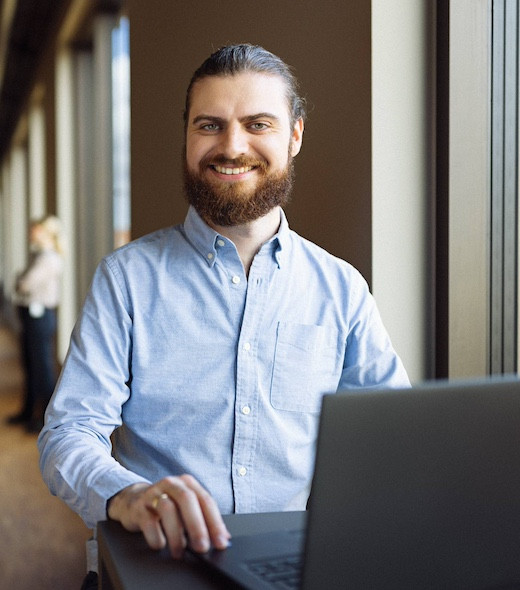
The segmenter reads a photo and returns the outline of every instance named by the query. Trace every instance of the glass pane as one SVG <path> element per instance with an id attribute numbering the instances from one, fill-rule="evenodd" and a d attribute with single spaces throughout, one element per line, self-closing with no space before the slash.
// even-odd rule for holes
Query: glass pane
<path id="1" fill-rule="evenodd" d="M 130 69 L 129 46 L 129 23 L 128 18 L 122 17 L 112 34 L 112 86 L 113 138 L 113 156 L 114 168 L 113 172 L 114 216 L 114 247 L 118 247 L 129 241 L 131 225 L 130 206 Z"/>

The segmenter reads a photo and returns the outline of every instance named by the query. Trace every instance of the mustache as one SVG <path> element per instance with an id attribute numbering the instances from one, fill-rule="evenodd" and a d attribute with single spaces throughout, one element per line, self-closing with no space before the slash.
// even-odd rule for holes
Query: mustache
<path id="1" fill-rule="evenodd" d="M 219 165 L 239 168 L 244 167 L 254 167 L 266 171 L 268 166 L 267 161 L 256 158 L 251 158 L 245 156 L 231 159 L 227 158 L 223 155 L 214 156 L 203 158 L 200 163 L 200 168 L 203 169 L 212 165 Z"/>

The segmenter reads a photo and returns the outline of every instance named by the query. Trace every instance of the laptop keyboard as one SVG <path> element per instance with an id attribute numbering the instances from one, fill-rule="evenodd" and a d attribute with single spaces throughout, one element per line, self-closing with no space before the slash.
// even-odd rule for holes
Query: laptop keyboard
<path id="1" fill-rule="evenodd" d="M 261 578 L 275 589 L 296 589 L 300 588 L 303 563 L 301 555 L 287 555 L 276 558 L 270 558 L 267 560 L 257 560 L 247 562 L 247 566 L 250 572 Z"/>

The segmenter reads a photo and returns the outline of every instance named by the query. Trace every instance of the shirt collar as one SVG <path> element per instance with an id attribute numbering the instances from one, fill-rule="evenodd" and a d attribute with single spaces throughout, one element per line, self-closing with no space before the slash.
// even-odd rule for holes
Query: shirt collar
<path id="1" fill-rule="evenodd" d="M 229 239 L 222 236 L 203 221 L 193 206 L 190 206 L 184 223 L 184 229 L 187 237 L 194 246 L 207 262 L 208 266 L 212 267 L 215 263 L 220 248 L 229 243 Z M 280 207 L 280 226 L 278 231 L 262 248 L 270 248 L 279 267 L 283 264 L 289 249 L 290 235 L 290 231 L 284 211 Z"/>
<path id="2" fill-rule="evenodd" d="M 184 224 L 184 228 L 187 237 L 193 245 L 204 258 L 210 267 L 214 265 L 218 252 L 218 247 L 219 234 L 205 223 L 196 211 L 193 206 L 190 206 Z"/>
<path id="3" fill-rule="evenodd" d="M 278 232 L 268 243 L 272 243 L 273 253 L 275 259 L 279 267 L 281 267 L 287 256 L 289 251 L 290 239 L 290 231 L 287 219 L 284 211 L 280 207 L 280 224 Z"/>

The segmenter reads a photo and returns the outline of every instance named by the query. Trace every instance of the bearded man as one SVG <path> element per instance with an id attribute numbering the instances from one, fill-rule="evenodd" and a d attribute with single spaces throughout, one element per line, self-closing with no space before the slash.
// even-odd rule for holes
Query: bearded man
<path id="1" fill-rule="evenodd" d="M 239 45 L 220 48 L 196 71 L 186 93 L 184 166 L 185 192 L 190 205 L 184 224 L 142 237 L 106 257 L 100 264 L 71 341 L 70 350 L 38 441 L 43 475 L 52 492 L 60 497 L 92 527 L 108 516 L 132 531 L 141 531 L 152 548 L 168 546 L 174 559 L 180 557 L 188 543 L 195 551 L 226 547 L 230 537 L 220 514 L 305 509 L 311 482 L 320 403 L 324 393 L 352 388 L 409 386 L 408 378 L 384 328 L 367 284 L 356 270 L 290 230 L 283 209 L 289 198 L 293 179 L 293 160 L 302 146 L 305 111 L 293 74 L 282 60 L 259 46 Z"/>

